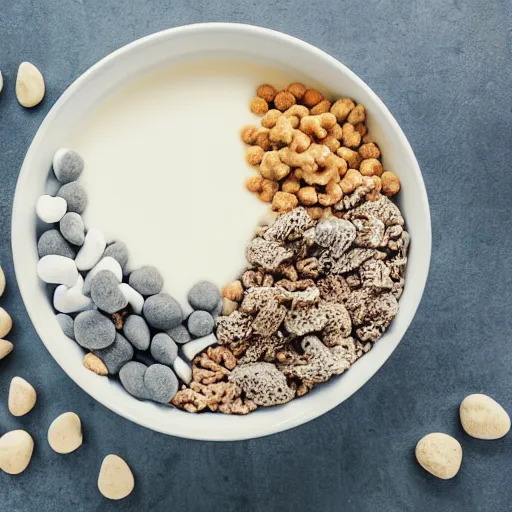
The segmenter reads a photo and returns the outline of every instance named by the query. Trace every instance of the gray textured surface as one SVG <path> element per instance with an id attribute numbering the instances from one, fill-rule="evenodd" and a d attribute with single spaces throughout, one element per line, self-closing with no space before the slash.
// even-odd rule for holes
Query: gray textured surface
<path id="1" fill-rule="evenodd" d="M 10 285 L 0 302 L 12 315 L 16 326 L 10 336 L 16 351 L 0 364 L 0 429 L 27 428 L 35 437 L 36 449 L 29 469 L 19 477 L 0 473 L 1 511 L 175 510 L 180 511 L 365 511 L 512 511 L 510 476 L 512 437 L 494 442 L 473 441 L 461 432 L 456 413 L 458 403 L 467 393 L 485 391 L 512 410 L 512 294 L 510 272 L 512 263 L 511 208 L 512 172 L 511 72 L 512 21 L 510 0 L 425 0 L 312 1 L 170 0 L 133 1 L 67 0 L 0 0 L 0 66 L 6 83 L 0 98 L 0 146 L 2 183 L 0 189 L 0 257 Z M 382 371 L 351 399 L 320 419 L 285 433 L 253 441 L 219 444 L 181 440 L 157 434 L 124 420 L 91 399 L 62 372 L 41 343 L 27 317 L 14 280 L 9 235 L 12 202 L 18 170 L 30 142 L 49 107 L 74 79 L 104 55 L 136 38 L 161 29 L 193 22 L 221 20 L 254 23 L 284 31 L 307 40 L 337 57 L 363 78 L 386 103 L 410 139 L 423 171 L 432 208 L 433 254 L 431 273 L 423 301 L 406 338 Z M 465 449 L 462 471 L 453 481 L 438 481 L 416 466 L 412 450 L 420 435 L 438 430 L 457 435 Z M 136 491 L 121 503 L 106 502 L 95 487 L 102 458 L 111 451 L 126 458 L 136 477 Z M 58 414 L 70 410 L 80 414 L 84 425 L 84 446 L 67 457 L 53 453 L 46 442 L 46 429 Z M 44 104 L 33 110 L 22 110 L 14 98 L 15 72 L 21 60 L 33 61 L 45 75 L 48 91 Z M 38 403 L 31 413 L 17 420 L 8 414 L 6 400 L 9 381 L 15 374 L 27 378 L 38 390 Z"/>

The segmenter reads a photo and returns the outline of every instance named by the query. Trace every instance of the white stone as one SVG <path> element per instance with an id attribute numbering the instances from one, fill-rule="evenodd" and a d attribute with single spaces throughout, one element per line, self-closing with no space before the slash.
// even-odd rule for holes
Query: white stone
<path id="1" fill-rule="evenodd" d="M 444 479 L 452 479 L 458 472 L 462 462 L 462 448 L 459 442 L 455 438 L 443 433 L 432 433 L 423 437 L 418 443 L 415 451 L 416 457 L 420 465 L 427 471 L 439 478 Z"/>
<path id="2" fill-rule="evenodd" d="M 473 394 L 466 397 L 462 402 L 459 409 L 461 423 L 466 433 L 475 438 L 489 440 L 499 439 L 507 434 L 511 427 L 511 422 L 510 417 L 503 407 L 497 402 L 490 397 L 483 394 Z"/>
<path id="3" fill-rule="evenodd" d="M 106 241 L 104 235 L 99 230 L 92 228 L 86 234 L 84 243 L 76 256 L 75 260 L 78 270 L 85 271 L 92 269 L 99 261 L 105 250 L 106 246 Z"/>
<path id="4" fill-rule="evenodd" d="M 120 457 L 114 454 L 110 454 L 105 457 L 102 463 L 98 479 L 98 488 L 102 495 L 109 499 L 114 500 L 123 499 L 131 493 L 134 487 L 134 479 L 132 471 L 126 462 Z"/>
<path id="5" fill-rule="evenodd" d="M 0 307 L 0 338 L 4 338 L 10 331 L 12 327 L 12 320 L 9 314 L 4 309 Z"/>
<path id="6" fill-rule="evenodd" d="M 41 195 L 36 202 L 36 214 L 43 222 L 50 223 L 55 223 L 60 221 L 67 211 L 67 203 L 65 199 L 61 197 L 53 197 L 49 195 Z"/>
<path id="7" fill-rule="evenodd" d="M 194 340 L 187 343 L 183 345 L 182 351 L 184 356 L 190 361 L 200 352 L 212 345 L 218 342 L 218 341 L 214 334 L 210 334 L 210 335 L 200 338 Z"/>
<path id="8" fill-rule="evenodd" d="M 14 377 L 11 381 L 8 398 L 8 408 L 11 414 L 18 417 L 27 414 L 35 405 L 37 397 L 35 389 L 31 384 L 21 377 Z"/>
<path id="9" fill-rule="evenodd" d="M 13 347 L 14 348 L 12 343 L 6 340 L 2 339 L 0 339 L 0 360 L 4 358 L 13 351 Z"/>
<path id="10" fill-rule="evenodd" d="M 144 303 L 144 299 L 142 295 L 134 289 L 127 283 L 120 283 L 119 288 L 132 308 L 134 313 L 141 315 Z"/>
<path id="11" fill-rule="evenodd" d="M 92 280 L 95 275 L 102 270 L 108 270 L 112 272 L 121 284 L 123 276 L 123 272 L 121 267 L 117 260 L 111 257 L 104 257 L 90 270 L 86 276 L 84 284 L 83 293 L 86 295 L 90 295 L 90 291 L 91 285 Z"/>
<path id="12" fill-rule="evenodd" d="M 172 366 L 176 374 L 184 383 L 188 385 L 192 380 L 192 369 L 190 365 L 178 356 L 172 364 Z"/>
<path id="13" fill-rule="evenodd" d="M 48 431 L 48 441 L 52 449 L 59 454 L 67 454 L 73 452 L 81 446 L 83 441 L 81 421 L 78 415 L 72 412 L 66 412 L 57 417 L 51 424 Z"/>
<path id="14" fill-rule="evenodd" d="M 60 284 L 69 287 L 73 287 L 77 282 L 79 274 L 74 260 L 60 255 L 47 255 L 39 260 L 37 266 L 37 273 L 40 279 L 45 282 L 51 284 Z"/>
<path id="15" fill-rule="evenodd" d="M 22 106 L 29 108 L 38 105 L 42 100 L 45 94 L 45 85 L 43 76 L 39 70 L 32 64 L 28 62 L 23 62 L 19 65 L 16 84 L 16 95 L 19 102 Z"/>
<path id="16" fill-rule="evenodd" d="M 61 285 L 57 287 L 54 293 L 53 303 L 56 310 L 62 313 L 71 313 L 85 310 L 92 306 L 92 302 L 91 299 L 83 294 L 83 289 L 84 281 L 81 275 L 79 274 L 77 282 L 73 287 L 69 288 L 64 285 Z"/>
<path id="17" fill-rule="evenodd" d="M 1 71 L 0 72 L 0 92 L 2 91 L 3 87 L 3 77 Z"/>
<path id="18" fill-rule="evenodd" d="M 25 430 L 16 430 L 5 433 L 0 439 L 0 469 L 9 474 L 18 474 L 23 472 L 27 467 L 30 462 L 33 453 L 34 443 L 32 437 Z"/>
<path id="19" fill-rule="evenodd" d="M 5 275 L 1 266 L 0 267 L 0 297 L 2 296 L 5 290 L 6 284 L 6 282 Z"/>

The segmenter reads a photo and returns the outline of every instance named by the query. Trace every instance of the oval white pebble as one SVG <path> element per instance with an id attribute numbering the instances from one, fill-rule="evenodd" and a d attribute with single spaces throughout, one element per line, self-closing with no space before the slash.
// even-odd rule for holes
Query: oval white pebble
<path id="1" fill-rule="evenodd" d="M 1 266 L 0 267 L 0 297 L 2 296 L 5 290 L 6 285 L 6 281 L 4 272 Z"/>
<path id="2" fill-rule="evenodd" d="M 473 394 L 466 397 L 462 402 L 459 409 L 461 423 L 467 434 L 478 439 L 491 440 L 498 439 L 506 435 L 509 431 L 511 427 L 511 420 L 509 415 L 501 405 L 490 397 L 483 394 Z"/>
<path id="3" fill-rule="evenodd" d="M 11 382 L 9 391 L 8 402 L 8 408 L 11 414 L 18 417 L 27 414 L 35 405 L 37 397 L 35 389 L 31 384 L 21 377 L 14 377 Z"/>
<path id="4" fill-rule="evenodd" d="M 12 320 L 9 314 L 4 309 L 0 307 L 0 338 L 4 338 L 10 331 L 12 327 Z"/>
<path id="5" fill-rule="evenodd" d="M 43 76 L 37 67 L 28 62 L 22 62 L 18 69 L 16 84 L 16 95 L 19 102 L 22 106 L 29 108 L 36 106 L 41 102 L 45 94 L 45 85 Z"/>
<path id="6" fill-rule="evenodd" d="M 84 243 L 77 255 L 75 260 L 78 270 L 83 271 L 90 270 L 98 263 L 106 248 L 106 241 L 104 235 L 99 230 L 92 228 L 86 234 Z"/>
<path id="7" fill-rule="evenodd" d="M 34 445 L 32 437 L 25 430 L 16 430 L 5 433 L 0 439 L 0 469 L 9 474 L 18 474 L 23 472 L 27 467 L 30 462 L 32 456 Z"/>
<path id="8" fill-rule="evenodd" d="M 49 195 L 41 195 L 36 202 L 36 214 L 43 222 L 50 223 L 55 223 L 60 221 L 67 211 L 67 203 L 65 199 L 61 197 L 53 197 Z"/>
<path id="9" fill-rule="evenodd" d="M 103 258 L 90 270 L 86 276 L 84 284 L 83 293 L 86 295 L 90 295 L 91 283 L 92 280 L 95 275 L 102 270 L 108 270 L 112 272 L 118 280 L 119 283 L 121 283 L 123 278 L 123 273 L 122 268 L 118 261 L 111 257 L 108 256 Z"/>
<path id="10" fill-rule="evenodd" d="M 82 293 L 83 289 L 84 281 L 81 275 L 79 274 L 77 282 L 73 287 L 69 288 L 64 285 L 61 285 L 57 287 L 54 293 L 53 304 L 56 310 L 62 313 L 71 313 L 86 310 L 92 303 L 91 299 Z"/>
<path id="11" fill-rule="evenodd" d="M 114 500 L 123 499 L 131 493 L 134 487 L 134 479 L 132 471 L 126 462 L 120 457 L 114 454 L 110 454 L 105 457 L 102 463 L 98 479 L 98 488 L 102 495 L 109 499 Z"/>
<path id="12" fill-rule="evenodd" d="M 78 415 L 72 412 L 66 412 L 57 417 L 51 424 L 48 431 L 48 441 L 52 449 L 59 454 L 67 454 L 73 452 L 81 446 L 83 441 L 81 421 Z"/>
<path id="13" fill-rule="evenodd" d="M 120 283 L 119 288 L 128 302 L 132 306 L 133 312 L 139 315 L 142 313 L 144 303 L 144 299 L 142 295 L 134 289 L 127 283 Z"/>
<path id="14" fill-rule="evenodd" d="M 437 477 L 443 479 L 452 479 L 458 472 L 462 462 L 462 448 L 459 442 L 455 438 L 443 433 L 432 433 L 423 437 L 418 443 L 415 451 L 416 457 L 420 465 L 427 471 Z"/>
<path id="15" fill-rule="evenodd" d="M 176 357 L 172 364 L 173 369 L 178 377 L 187 385 L 192 381 L 192 369 L 190 365 L 182 359 L 180 357 Z"/>
<path id="16" fill-rule="evenodd" d="M 182 351 L 184 356 L 190 361 L 200 352 L 206 348 L 218 342 L 218 341 L 214 334 L 210 334 L 210 335 L 200 338 L 194 340 L 187 343 L 183 345 Z"/>
<path id="17" fill-rule="evenodd" d="M 49 284 L 62 284 L 68 287 L 72 287 L 77 283 L 78 277 L 78 270 L 74 261 L 70 258 L 58 255 L 47 255 L 39 260 L 37 266 L 37 273 L 40 279 Z"/>
<path id="18" fill-rule="evenodd" d="M 0 361 L 13 351 L 13 347 L 14 348 L 12 343 L 6 340 L 2 339 L 0 339 Z"/>

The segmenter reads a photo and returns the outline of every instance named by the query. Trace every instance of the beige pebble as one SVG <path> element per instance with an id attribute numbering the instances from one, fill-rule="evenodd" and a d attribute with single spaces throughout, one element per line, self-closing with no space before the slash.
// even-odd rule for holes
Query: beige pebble
<path id="1" fill-rule="evenodd" d="M 83 362 L 84 367 L 100 376 L 104 376 L 108 375 L 108 370 L 105 364 L 97 356 L 92 353 L 89 353 L 85 355 Z"/>
<path id="2" fill-rule="evenodd" d="M 0 360 L 4 358 L 10 353 L 12 352 L 14 348 L 12 343 L 6 340 L 2 339 L 0 339 Z"/>
<path id="3" fill-rule="evenodd" d="M 24 471 L 30 462 L 34 446 L 33 438 L 25 430 L 15 430 L 5 433 L 0 439 L 0 469 L 9 474 L 18 474 Z"/>
<path id="4" fill-rule="evenodd" d="M 16 95 L 19 102 L 22 106 L 29 108 L 38 105 L 42 100 L 45 94 L 45 86 L 44 79 L 40 71 L 32 64 L 28 62 L 23 62 L 19 65 L 16 84 Z"/>
<path id="5" fill-rule="evenodd" d="M 57 417 L 51 424 L 48 431 L 48 441 L 52 449 L 59 454 L 67 454 L 73 452 L 81 446 L 83 441 L 81 421 L 78 415 L 72 412 L 66 412 Z"/>
<path id="6" fill-rule="evenodd" d="M 228 316 L 235 311 L 238 307 L 238 303 L 228 298 L 224 297 L 223 300 L 223 304 L 222 315 L 227 316 Z"/>
<path id="7" fill-rule="evenodd" d="M 462 460 L 462 448 L 459 442 L 455 438 L 443 433 L 432 433 L 425 436 L 417 443 L 415 453 L 419 464 L 427 471 L 439 478 L 444 479 L 449 479 L 454 477 L 458 472 L 460 468 Z"/>
<path id="8" fill-rule="evenodd" d="M 510 417 L 500 404 L 488 396 L 483 394 L 473 394 L 466 397 L 461 403 L 459 411 L 461 423 L 466 433 L 475 438 L 489 440 L 498 439 L 506 435 L 509 431 L 511 427 L 511 422 Z"/>
<path id="9" fill-rule="evenodd" d="M 118 500 L 124 498 L 130 494 L 134 487 L 134 478 L 131 470 L 127 463 L 120 457 L 113 454 L 109 454 L 104 459 L 101 467 L 98 479 L 98 487 L 101 494 L 107 498 L 114 500 Z"/>
<path id="10" fill-rule="evenodd" d="M 6 284 L 6 282 L 5 275 L 1 266 L 0 267 L 0 297 L 2 296 L 5 290 Z M 1 90 L 1 75 L 0 73 L 0 92 Z"/>
<path id="11" fill-rule="evenodd" d="M 12 320 L 10 316 L 4 309 L 0 307 L 0 338 L 4 338 L 10 331 L 12 327 Z"/>
<path id="12" fill-rule="evenodd" d="M 36 392 L 32 385 L 22 378 L 20 377 L 14 377 L 11 382 L 9 391 L 8 402 L 8 410 L 15 416 L 22 416 L 28 413 L 34 406 L 36 402 Z"/>

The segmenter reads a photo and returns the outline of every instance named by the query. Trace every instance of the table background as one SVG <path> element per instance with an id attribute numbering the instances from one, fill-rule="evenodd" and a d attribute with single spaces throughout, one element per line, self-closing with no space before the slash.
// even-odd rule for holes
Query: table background
<path id="1" fill-rule="evenodd" d="M 35 438 L 36 448 L 29 469 L 19 477 L 0 473 L 0 509 L 7 512 L 32 511 L 176 510 L 181 512 L 212 511 L 344 511 L 512 511 L 512 436 L 495 442 L 474 441 L 463 433 L 457 420 L 457 404 L 470 392 L 486 392 L 512 411 L 512 238 L 511 234 L 512 164 L 512 9 L 510 0 L 371 0 L 363 1 L 259 0 L 148 0 L 144 1 L 98 0 L 0 0 L 0 68 L 4 75 L 4 90 L 0 97 L 0 259 L 9 284 L 0 304 L 11 313 L 15 326 L 10 336 L 16 351 L 0 363 L 0 432 L 25 427 Z M 336 409 L 307 425 L 270 437 L 245 442 L 213 443 L 190 441 L 157 434 L 124 420 L 94 401 L 71 381 L 50 357 L 30 323 L 15 283 L 10 245 L 10 217 L 17 175 L 27 148 L 46 112 L 69 84 L 97 60 L 134 39 L 170 27 L 202 21 L 229 21 L 256 24 L 287 32 L 320 47 L 342 61 L 371 86 L 394 114 L 410 141 L 422 169 L 430 199 L 433 231 L 433 252 L 430 276 L 421 306 L 403 342 L 385 366 L 362 390 Z M 460 474 L 451 481 L 440 481 L 424 472 L 414 461 L 414 445 L 420 437 L 434 430 L 455 435 L 463 445 L 464 461 Z M 124 457 L 133 469 L 137 483 L 133 495 L 119 503 L 109 502 L 97 493 L 96 478 L 103 457 L 112 451 Z M 78 451 L 65 457 L 53 453 L 46 442 L 47 427 L 57 415 L 71 409 L 83 418 L 85 443 Z M 34 110 L 23 110 L 16 102 L 14 88 L 17 66 L 25 59 L 41 68 L 47 83 L 47 98 Z M 7 412 L 8 383 L 15 374 L 26 378 L 38 389 L 38 403 L 31 413 L 17 420 Z"/>

